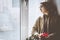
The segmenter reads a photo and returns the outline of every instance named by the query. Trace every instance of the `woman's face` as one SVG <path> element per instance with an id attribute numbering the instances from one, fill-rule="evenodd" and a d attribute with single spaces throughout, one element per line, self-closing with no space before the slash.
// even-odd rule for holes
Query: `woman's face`
<path id="1" fill-rule="evenodd" d="M 46 7 L 41 7 L 41 11 L 44 15 L 45 14 L 48 12 L 45 8 Z"/>

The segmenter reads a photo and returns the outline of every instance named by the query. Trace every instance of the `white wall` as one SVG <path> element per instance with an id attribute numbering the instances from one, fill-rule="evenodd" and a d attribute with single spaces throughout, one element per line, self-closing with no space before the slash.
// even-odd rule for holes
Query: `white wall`
<path id="1" fill-rule="evenodd" d="M 59 14 L 60 14 L 60 0 L 56 0 L 57 5 Z"/>

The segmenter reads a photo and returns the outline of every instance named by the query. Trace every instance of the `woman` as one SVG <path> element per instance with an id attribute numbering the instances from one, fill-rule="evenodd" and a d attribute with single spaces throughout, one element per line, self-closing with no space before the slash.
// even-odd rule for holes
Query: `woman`
<path id="1" fill-rule="evenodd" d="M 33 38 L 32 39 L 36 38 L 37 40 L 41 39 L 42 40 L 60 40 L 60 31 L 59 33 L 60 27 L 60 21 L 59 23 L 60 19 L 60 18 L 58 14 L 53 8 L 54 8 L 53 5 L 47 2 L 42 2 L 40 8 L 41 12 L 43 13 L 43 17 L 39 17 L 36 22 L 34 26 L 33 25 L 32 33 L 32 37 L 29 39 Z"/>

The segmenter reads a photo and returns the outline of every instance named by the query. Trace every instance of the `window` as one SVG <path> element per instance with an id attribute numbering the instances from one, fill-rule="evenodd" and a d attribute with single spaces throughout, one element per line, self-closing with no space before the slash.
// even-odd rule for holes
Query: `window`
<path id="1" fill-rule="evenodd" d="M 19 7 L 19 0 L 12 0 L 12 7 Z"/>

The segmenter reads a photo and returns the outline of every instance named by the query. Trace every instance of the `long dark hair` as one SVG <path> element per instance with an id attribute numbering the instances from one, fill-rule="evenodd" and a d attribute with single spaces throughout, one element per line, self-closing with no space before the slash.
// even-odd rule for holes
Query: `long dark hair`
<path id="1" fill-rule="evenodd" d="M 42 2 L 40 8 L 43 7 L 50 13 L 47 13 L 51 16 L 55 16 L 59 14 L 58 13 L 56 10 L 57 10 L 56 7 L 53 6 L 56 6 L 48 2 Z"/>

